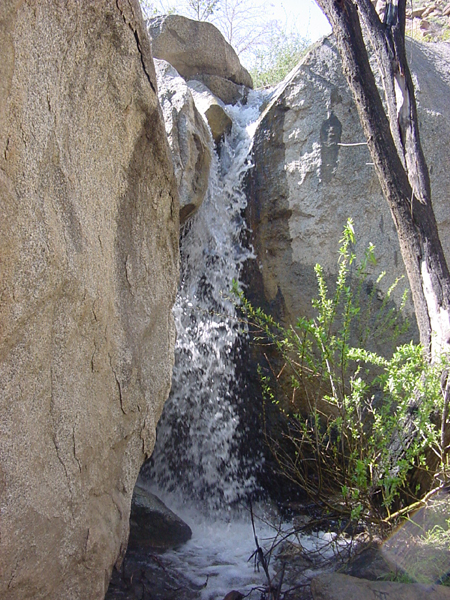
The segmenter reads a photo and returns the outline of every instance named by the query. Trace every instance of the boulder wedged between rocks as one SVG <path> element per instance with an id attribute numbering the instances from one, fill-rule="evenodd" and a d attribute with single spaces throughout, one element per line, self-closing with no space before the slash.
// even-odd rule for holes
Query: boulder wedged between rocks
<path id="1" fill-rule="evenodd" d="M 196 106 L 208 123 L 214 142 L 218 145 L 226 134 L 230 132 L 232 127 L 232 121 L 222 101 L 214 96 L 211 92 L 208 87 L 199 81 L 193 80 L 188 82 L 188 86 L 192 93 Z"/>
<path id="2" fill-rule="evenodd" d="M 210 91 L 226 105 L 234 105 L 239 102 L 245 104 L 248 94 L 249 88 L 243 85 L 238 85 L 227 79 L 216 75 L 202 74 L 198 74 L 191 79 L 199 81 L 208 87 Z"/>
<path id="3" fill-rule="evenodd" d="M 243 85 L 253 89 L 253 81 L 247 70 L 242 66 L 236 53 L 220 32 L 212 23 L 201 21 L 195 21 L 179 15 L 167 15 L 153 18 L 148 21 L 148 31 L 151 39 L 153 56 L 167 61 L 185 78 L 189 79 L 199 74 L 218 76 L 231 81 L 238 85 Z"/>
<path id="4" fill-rule="evenodd" d="M 249 89 L 253 84 L 250 76 L 240 63 L 238 56 L 217 28 L 210 23 L 194 21 L 178 15 L 169 15 L 150 19 L 147 24 L 155 58 L 158 81 L 158 94 L 162 108 L 179 190 L 180 202 L 180 221 L 182 225 L 197 211 L 207 193 L 211 159 L 213 149 L 209 141 L 211 135 L 217 148 L 233 125 L 226 108 L 227 104 L 245 103 Z"/>
<path id="5" fill-rule="evenodd" d="M 183 225 L 200 207 L 207 192 L 212 154 L 212 143 L 211 132 L 204 117 L 197 108 L 190 89 L 185 81 L 169 63 L 163 60 L 155 59 L 155 63 L 158 86 L 158 96 L 162 108 L 167 136 L 171 150 L 178 187 L 180 206 L 180 224 Z"/>

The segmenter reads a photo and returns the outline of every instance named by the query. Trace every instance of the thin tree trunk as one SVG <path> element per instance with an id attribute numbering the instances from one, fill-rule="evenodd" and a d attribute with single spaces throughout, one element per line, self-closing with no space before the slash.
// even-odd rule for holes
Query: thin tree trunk
<path id="1" fill-rule="evenodd" d="M 418 128 L 417 111 L 412 80 L 406 58 L 405 43 L 405 20 L 406 0 L 398 0 L 398 8 L 389 2 L 386 8 L 387 22 L 381 22 L 370 0 L 316 0 L 330 20 L 342 60 L 344 73 L 351 89 L 383 193 L 389 205 L 398 234 L 400 246 L 412 293 L 421 341 L 435 355 L 450 344 L 450 275 L 440 241 L 432 205 L 428 170 L 421 146 Z M 387 110 L 386 114 L 369 62 L 368 54 L 362 32 L 360 19 L 363 21 L 378 62 L 384 88 Z"/>

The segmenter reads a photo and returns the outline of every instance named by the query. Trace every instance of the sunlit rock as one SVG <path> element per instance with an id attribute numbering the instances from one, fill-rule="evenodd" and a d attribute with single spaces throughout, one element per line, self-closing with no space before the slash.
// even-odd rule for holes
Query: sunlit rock
<path id="1" fill-rule="evenodd" d="M 86 600 L 103 598 L 114 563 L 119 564 L 127 543 L 132 492 L 141 464 L 152 452 L 157 422 L 170 389 L 175 334 L 172 313 L 178 278 L 178 199 L 172 163 L 156 93 L 156 80 L 150 47 L 137 0 L 91 2 L 43 0 L 2 0 L 0 7 L 1 76 L 0 81 L 0 505 L 0 597 L 4 600 Z"/>
<path id="2" fill-rule="evenodd" d="M 226 133 L 231 132 L 232 122 L 222 101 L 213 94 L 201 81 L 192 80 L 188 82 L 188 86 L 192 92 L 195 103 L 198 109 L 207 121 L 211 131 L 212 137 L 217 145 Z"/>
<path id="3" fill-rule="evenodd" d="M 374 243 L 377 263 L 369 274 L 373 282 L 383 270 L 388 274 L 379 285 L 380 299 L 396 278 L 405 275 L 396 232 L 387 204 L 383 197 L 354 103 L 342 71 L 340 57 L 330 37 L 311 50 L 296 70 L 280 88 L 262 116 L 255 135 L 253 150 L 254 167 L 250 172 L 247 216 L 252 232 L 252 243 L 257 255 L 252 286 L 260 280 L 259 297 L 272 306 L 285 323 L 295 323 L 298 316 L 312 316 L 311 299 L 318 293 L 314 268 L 316 263 L 323 265 L 328 282 L 332 283 L 338 270 L 337 252 L 344 225 L 349 217 L 353 217 L 357 242 L 354 250 L 360 260 L 369 243 Z M 431 176 L 433 204 L 445 252 L 450 258 L 450 211 L 448 201 L 450 185 L 450 165 L 446 142 L 450 136 L 450 46 L 446 44 L 421 44 L 409 41 L 408 57 L 416 84 L 422 141 Z M 407 278 L 394 291 L 394 299 L 399 303 Z M 412 317 L 413 310 L 411 301 L 407 308 Z"/>
<path id="4" fill-rule="evenodd" d="M 199 74 L 192 78 L 200 81 L 208 87 L 211 92 L 225 104 L 235 104 L 238 102 L 245 102 L 248 94 L 249 88 L 242 85 L 238 85 L 227 79 L 215 75 Z"/>
<path id="5" fill-rule="evenodd" d="M 153 18 L 148 23 L 148 29 L 152 42 L 153 57 L 165 60 L 171 64 L 185 78 L 191 78 L 199 73 L 213 75 L 228 79 L 236 84 L 252 88 L 253 84 L 251 76 L 241 64 L 235 51 L 225 39 L 222 34 L 212 23 L 201 21 L 195 21 L 179 15 L 167 15 Z"/>
<path id="6" fill-rule="evenodd" d="M 166 130 L 172 154 L 179 192 L 180 206 L 180 219 L 181 225 L 194 214 L 203 201 L 208 187 L 212 147 L 210 130 L 204 118 L 196 107 L 190 90 L 184 80 L 170 64 L 162 60 L 155 60 L 156 71 L 158 84 L 158 95 L 163 112 Z"/>

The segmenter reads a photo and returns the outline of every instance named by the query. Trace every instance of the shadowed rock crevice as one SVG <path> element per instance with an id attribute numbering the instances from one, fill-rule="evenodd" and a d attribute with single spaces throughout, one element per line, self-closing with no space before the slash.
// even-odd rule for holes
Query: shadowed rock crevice
<path id="1" fill-rule="evenodd" d="M 339 145 L 341 141 L 342 131 L 342 124 L 333 112 L 331 112 L 330 116 L 324 121 L 320 130 L 321 158 L 320 172 L 321 178 L 324 183 L 328 183 L 331 179 L 334 173 L 336 172 L 339 152 Z"/>

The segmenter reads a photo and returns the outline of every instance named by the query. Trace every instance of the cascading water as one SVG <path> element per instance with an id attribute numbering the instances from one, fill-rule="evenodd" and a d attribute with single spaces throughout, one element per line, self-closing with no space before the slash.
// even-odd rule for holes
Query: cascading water
<path id="1" fill-rule="evenodd" d="M 207 578 L 209 584 L 200 592 L 203 598 L 221 598 L 233 587 L 248 590 L 264 582 L 264 575 L 257 572 L 248 560 L 255 548 L 249 519 L 229 509 L 254 491 L 256 486 L 254 474 L 258 457 L 244 457 L 238 448 L 247 425 L 239 417 L 235 367 L 239 335 L 243 333 L 231 295 L 233 280 L 238 280 L 244 262 L 252 253 L 241 244 L 245 226 L 242 214 L 247 202 L 241 187 L 243 178 L 250 165 L 248 155 L 264 95 L 252 91 L 245 106 L 228 106 L 227 110 L 233 121 L 232 131 L 222 144 L 220 158 L 214 154 L 207 196 L 196 216 L 191 220 L 183 233 L 181 244 L 181 283 L 174 311 L 177 329 L 176 357 L 171 396 L 167 402 L 157 430 L 157 442 L 150 462 L 144 469 L 143 476 L 147 486 L 187 521 L 193 530 L 192 540 L 179 549 L 165 554 L 164 559 L 171 568 L 188 575 L 189 580 L 201 587 Z"/>
<path id="2" fill-rule="evenodd" d="M 234 365 L 238 338 L 242 328 L 237 318 L 235 305 L 230 297 L 233 280 L 238 280 L 244 262 L 251 252 L 243 247 L 241 239 L 245 225 L 241 214 L 247 202 L 240 185 L 249 166 L 248 157 L 254 127 L 263 97 L 261 93 L 252 92 L 245 107 L 226 107 L 234 120 L 232 132 L 222 144 L 220 160 L 214 153 L 207 197 L 197 215 L 192 219 L 183 235 L 181 246 L 182 267 L 181 284 L 175 310 L 177 330 L 176 356 L 171 397 L 167 403 L 158 427 L 157 442 L 146 477 L 167 492 L 181 491 L 185 497 L 201 501 L 203 509 L 228 506 L 248 495 L 255 487 L 255 480 L 252 474 L 255 464 L 255 456 L 249 463 L 238 450 L 240 438 L 247 424 L 240 422 L 237 410 L 239 399 L 233 392 L 236 388 Z"/>
<path id="3" fill-rule="evenodd" d="M 242 216 L 247 201 L 241 187 L 244 174 L 250 166 L 248 156 L 264 94 L 251 91 L 246 106 L 226 107 L 233 120 L 233 129 L 222 145 L 220 160 L 216 155 L 213 161 L 207 198 L 184 232 L 181 245 L 182 273 L 180 289 L 174 312 L 177 326 L 176 358 L 171 396 L 167 402 L 157 430 L 157 441 L 151 460 L 141 473 L 141 484 L 159 496 L 190 525 L 193 533 L 192 539 L 180 548 L 166 552 L 162 557 L 164 573 L 176 572 L 189 582 L 190 594 L 181 597 L 209 600 L 221 599 L 233 588 L 247 595 L 267 583 L 264 572 L 256 570 L 249 559 L 256 549 L 252 526 L 248 513 L 236 510 L 256 489 L 255 469 L 261 459 L 257 456 L 247 457 L 239 450 L 248 426 L 239 415 L 239 399 L 235 368 L 239 335 L 245 333 L 237 315 L 231 295 L 233 280 L 238 280 L 244 262 L 252 253 L 241 244 L 245 226 Z M 257 533 L 261 543 L 274 537 L 275 531 L 265 520 L 257 520 Z M 327 541 L 327 536 L 303 536 L 301 546 L 315 551 Z M 278 534 L 283 536 L 283 527 L 290 528 L 289 524 L 278 524 Z"/>

